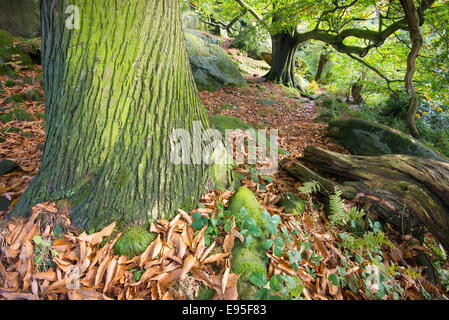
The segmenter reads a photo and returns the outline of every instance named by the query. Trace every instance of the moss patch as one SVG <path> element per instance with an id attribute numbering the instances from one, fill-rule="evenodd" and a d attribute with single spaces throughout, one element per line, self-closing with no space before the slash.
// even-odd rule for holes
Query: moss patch
<path id="1" fill-rule="evenodd" d="M 227 130 L 235 130 L 242 129 L 240 130 L 255 129 L 252 126 L 244 122 L 240 119 L 236 117 L 232 116 L 222 115 L 217 115 L 212 117 L 212 121 L 213 121 L 217 129 L 221 131 L 223 134 Z"/>
<path id="2" fill-rule="evenodd" d="M 196 296 L 195 300 L 212 300 L 214 296 L 216 293 L 216 291 L 202 284 L 199 289 L 199 291 L 197 297 Z"/>
<path id="3" fill-rule="evenodd" d="M 237 241 L 233 250 L 231 265 L 233 272 L 240 274 L 240 278 L 237 287 L 240 299 L 245 300 L 252 299 L 258 288 L 253 285 L 249 280 L 249 276 L 254 272 L 259 271 L 267 273 L 268 260 L 266 255 L 266 251 L 263 247 L 263 244 L 268 237 L 265 227 L 266 223 L 262 215 L 263 209 L 259 202 L 252 191 L 245 187 L 240 187 L 232 198 L 229 206 L 229 210 L 234 213 L 240 212 L 242 206 L 248 210 L 248 216 L 254 219 L 258 227 L 262 229 L 263 233 L 258 239 L 254 237 L 249 245 Z"/>
<path id="4" fill-rule="evenodd" d="M 11 87 L 15 86 L 15 82 L 13 80 L 9 79 L 5 81 L 4 84 L 6 87 Z"/>
<path id="5" fill-rule="evenodd" d="M 13 94 L 5 99 L 5 103 L 13 103 L 15 105 L 19 105 L 23 103 L 24 101 L 24 97 L 20 94 Z"/>
<path id="6" fill-rule="evenodd" d="M 28 113 L 23 109 L 18 108 L 10 112 L 0 115 L 0 120 L 6 123 L 12 120 L 13 116 L 14 115 L 17 120 L 22 121 L 35 121 L 33 114 L 29 113 Z"/>
<path id="7" fill-rule="evenodd" d="M 114 246 L 114 252 L 117 254 L 126 256 L 130 258 L 137 256 L 144 252 L 150 244 L 155 238 L 155 234 L 150 233 L 143 228 L 136 226 L 128 228 Z"/>
<path id="8" fill-rule="evenodd" d="M 1 130 L 5 133 L 17 133 L 22 131 L 21 129 L 14 127 L 9 127 L 7 128 L 3 130 Z"/>
<path id="9" fill-rule="evenodd" d="M 21 136 L 23 137 L 30 138 L 34 136 L 34 135 L 32 131 L 26 131 L 22 133 Z"/>
<path id="10" fill-rule="evenodd" d="M 263 230 L 265 230 L 265 221 L 262 216 L 263 210 L 261 205 L 254 194 L 251 190 L 245 187 L 239 187 L 236 192 L 232 198 L 229 205 L 229 210 L 234 213 L 239 213 L 242 207 L 246 208 L 248 211 L 248 216 L 254 219 L 259 227 Z"/>
<path id="11" fill-rule="evenodd" d="M 13 113 L 11 112 L 9 113 L 1 114 L 0 116 L 0 120 L 5 123 L 6 123 L 12 120 L 12 117 Z"/>

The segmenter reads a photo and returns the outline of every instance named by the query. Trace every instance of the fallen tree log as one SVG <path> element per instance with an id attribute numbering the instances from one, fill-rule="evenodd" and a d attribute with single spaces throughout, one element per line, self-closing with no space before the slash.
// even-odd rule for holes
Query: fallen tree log
<path id="1" fill-rule="evenodd" d="M 362 203 L 371 203 L 370 209 L 376 213 L 382 221 L 388 223 L 394 228 L 404 234 L 411 234 L 418 239 L 422 240 L 427 229 L 440 242 L 447 252 L 449 252 L 449 164 L 433 160 L 404 155 L 362 156 L 344 155 L 328 151 L 315 147 L 308 147 L 304 153 L 304 157 L 295 162 L 283 164 L 283 168 L 293 176 L 304 182 L 313 180 L 318 181 L 329 194 L 334 193 L 337 186 L 342 192 L 342 197 L 349 200 L 356 200 Z M 301 163 L 306 163 L 327 174 L 329 178 L 315 172 Z"/>

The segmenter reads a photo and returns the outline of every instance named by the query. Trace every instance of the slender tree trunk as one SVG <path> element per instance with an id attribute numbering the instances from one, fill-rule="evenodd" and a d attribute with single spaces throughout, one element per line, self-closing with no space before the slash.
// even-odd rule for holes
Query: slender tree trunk
<path id="1" fill-rule="evenodd" d="M 272 65 L 270 71 L 265 77 L 265 79 L 291 87 L 295 87 L 302 91 L 303 90 L 298 83 L 294 72 L 295 62 L 295 54 L 299 44 L 292 34 L 284 33 L 280 33 L 272 36 Z"/>
<path id="2" fill-rule="evenodd" d="M 320 81 L 325 67 L 329 59 L 329 55 L 328 55 L 327 51 L 325 51 L 321 53 L 319 62 L 315 78 L 315 81 L 318 82 Z"/>
<path id="3" fill-rule="evenodd" d="M 410 38 L 412 43 L 412 47 L 407 60 L 407 71 L 404 79 L 406 88 L 410 96 L 409 108 L 406 117 L 406 124 L 414 138 L 419 139 L 420 135 L 415 125 L 414 120 L 418 107 L 418 103 L 419 103 L 417 95 L 413 82 L 413 77 L 416 67 L 416 60 L 422 47 L 423 39 L 419 29 L 419 16 L 415 5 L 414 0 L 401 0 L 401 1 L 409 28 Z"/>
<path id="4" fill-rule="evenodd" d="M 42 0 L 41 5 L 43 40 L 43 70 L 47 122 L 44 158 L 40 169 L 27 191 L 20 199 L 12 215 L 28 215 L 32 205 L 39 202 L 69 199 L 72 207 L 72 223 L 85 229 L 100 228 L 116 220 L 125 224 L 141 225 L 153 219 L 172 216 L 177 208 L 195 205 L 201 191 L 209 182 L 209 167 L 203 164 L 189 165 L 173 165 L 170 160 L 170 136 L 174 128 L 186 129 L 192 134 L 194 121 L 199 121 L 203 130 L 209 127 L 209 121 L 195 86 L 185 48 L 178 0 Z M 72 30 L 66 27 L 66 8 L 70 5 L 78 6 L 80 14 L 80 28 Z"/>

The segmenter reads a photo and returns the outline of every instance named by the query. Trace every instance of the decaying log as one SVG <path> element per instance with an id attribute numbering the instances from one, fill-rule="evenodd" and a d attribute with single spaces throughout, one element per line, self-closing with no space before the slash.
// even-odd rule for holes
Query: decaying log
<path id="1" fill-rule="evenodd" d="M 335 187 L 341 189 L 343 198 L 372 204 L 370 209 L 377 213 L 379 218 L 404 234 L 410 234 L 422 241 L 426 227 L 436 238 L 449 253 L 449 164 L 433 160 L 404 155 L 361 156 L 344 155 L 328 151 L 315 147 L 310 147 L 305 150 L 304 157 L 295 162 L 284 165 L 284 169 L 288 171 L 291 175 L 304 182 L 314 180 L 320 182 L 324 189 L 330 194 L 335 192 Z M 326 173 L 331 178 L 326 178 L 305 166 L 301 162 L 306 163 Z M 337 183 L 334 179 L 344 182 Z"/>

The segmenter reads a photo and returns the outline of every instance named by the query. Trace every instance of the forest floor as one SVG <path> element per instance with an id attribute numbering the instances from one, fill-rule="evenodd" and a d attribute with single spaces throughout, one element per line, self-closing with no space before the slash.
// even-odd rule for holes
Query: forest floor
<path id="1" fill-rule="evenodd" d="M 220 209 L 220 202 L 226 207 L 234 191 L 215 191 L 202 196 L 198 209 L 188 213 L 181 211 L 170 221 L 162 219 L 152 224 L 150 230 L 159 235 L 143 254 L 130 259 L 114 254 L 113 245 L 121 235 L 114 233 L 114 224 L 95 234 L 81 233 L 70 225 L 69 209 L 59 203 L 45 203 L 34 206 L 31 218 L 6 221 L 3 217 L 7 211 L 0 212 L 0 248 L 3 252 L 0 258 L 0 299 L 195 299 L 200 291 L 200 284 L 214 290 L 216 299 L 237 299 L 237 275 L 230 271 L 230 260 L 234 241 L 240 241 L 241 236 L 235 226 L 227 232 L 221 229 L 213 243 L 206 244 L 204 227 L 199 233 L 192 226 L 192 214 L 197 211 L 206 217 L 216 216 Z M 293 244 L 303 257 L 295 270 L 288 255 L 276 256 L 271 249 L 266 253 L 270 260 L 268 275 L 287 274 L 303 286 L 300 296 L 307 299 L 373 299 L 365 290 L 366 270 L 371 261 L 366 251 L 356 257 L 348 255 L 342 248 L 338 230 L 329 225 L 325 212 L 325 204 L 299 192 L 300 183 L 281 170 L 262 185 L 254 176 L 248 166 L 242 165 L 236 170 L 246 176 L 241 183 L 253 191 L 264 208 L 272 215 L 278 214 L 281 218 L 280 226 L 295 235 Z M 200 92 L 206 107 L 211 115 L 222 114 L 236 116 L 248 123 L 279 130 L 279 146 L 290 153 L 282 156 L 280 160 L 301 157 L 306 146 L 316 146 L 333 151 L 347 153 L 343 148 L 329 142 L 325 135 L 327 126 L 313 121 L 318 116 L 313 102 L 299 97 L 284 87 L 260 79 L 266 68 L 261 62 L 247 58 L 245 54 L 226 48 L 234 59 L 247 65 L 248 87 L 226 87 L 214 92 Z M 10 173 L 0 176 L 0 197 L 10 202 L 9 211 L 27 187 L 40 166 L 45 135 L 44 105 L 42 101 L 23 100 L 16 106 L 0 98 L 0 114 L 19 108 L 33 118 L 18 120 L 16 115 L 7 123 L 0 121 L 0 159 L 10 159 L 21 167 Z M 446 292 L 429 283 L 421 276 L 413 258 L 417 249 L 429 251 L 408 236 L 402 236 L 388 229 L 385 235 L 392 244 L 383 246 L 382 256 L 392 270 L 392 276 L 384 281 L 391 288 L 383 298 L 423 299 L 426 294 L 439 297 Z M 5 98 L 19 93 L 25 96 L 31 88 L 43 93 L 40 81 L 41 67 L 37 66 L 32 70 L 20 70 L 18 78 L 5 89 Z M 289 214 L 276 205 L 282 194 L 291 192 L 307 200 L 306 210 L 301 214 Z M 338 274 L 350 285 L 339 285 L 330 280 L 334 274 Z M 80 285 L 76 287 L 67 286 L 68 281 Z M 5 83 L 9 78 L 2 75 L 0 82 Z M 73 265 L 78 267 L 74 273 Z"/>

